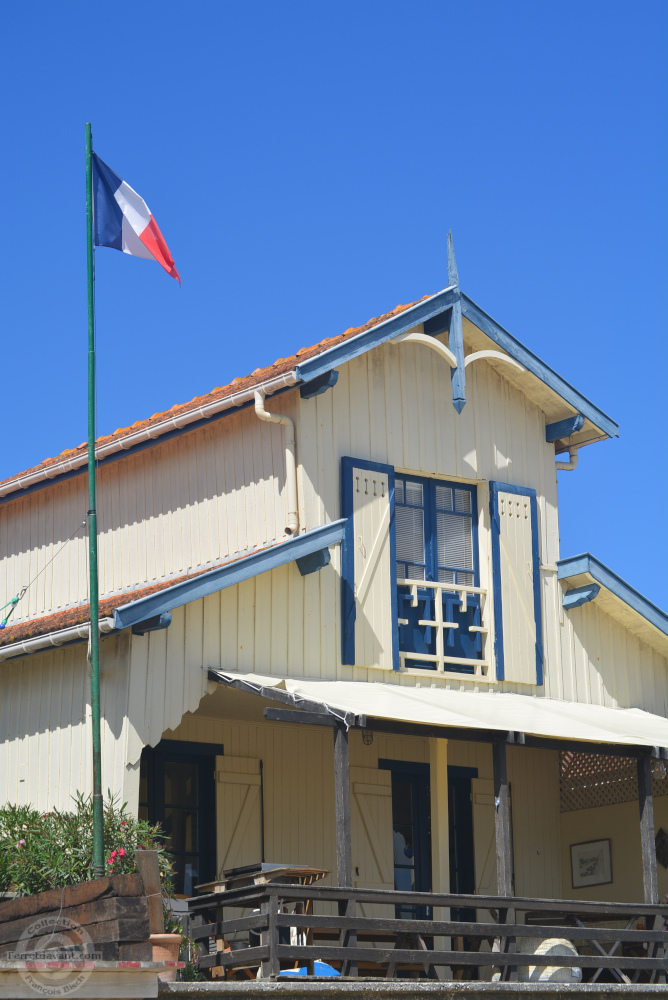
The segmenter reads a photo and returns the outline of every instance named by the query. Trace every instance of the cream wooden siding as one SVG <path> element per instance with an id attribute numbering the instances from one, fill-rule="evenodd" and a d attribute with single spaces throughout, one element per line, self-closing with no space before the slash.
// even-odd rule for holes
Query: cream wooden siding
<path id="1" fill-rule="evenodd" d="M 264 760 L 265 814 L 265 851 L 267 859 L 311 864 L 335 871 L 333 760 L 333 734 L 315 728 L 266 723 L 232 722 L 206 715 L 206 701 L 198 713 L 186 715 L 178 728 L 165 734 L 166 738 L 210 742 L 224 745 L 226 757 Z M 512 795 L 516 888 L 519 895 L 559 898 L 562 880 L 559 799 L 558 754 L 554 752 L 509 748 L 508 759 Z M 360 868 L 359 883 L 386 881 L 392 859 L 390 797 L 372 796 L 375 786 L 389 790 L 389 772 L 378 771 L 379 758 L 430 763 L 430 741 L 407 737 L 386 737 L 377 733 L 371 746 L 365 746 L 359 733 L 350 733 L 353 840 L 353 866 Z M 447 764 L 477 767 L 480 779 L 492 780 L 491 749 L 484 744 L 447 742 Z M 437 785 L 432 774 L 432 815 L 436 807 L 435 796 L 444 796 L 447 803 L 447 789 Z M 358 801 L 364 795 L 368 796 L 367 819 L 370 829 L 365 828 Z M 377 830 L 380 841 L 371 846 L 374 825 L 384 823 L 390 828 L 386 831 Z M 219 836 L 218 865 L 230 844 Z M 449 890 L 447 870 L 433 889 Z M 476 853 L 477 866 L 484 860 Z"/>
<path id="2" fill-rule="evenodd" d="M 643 900 L 642 852 L 641 848 L 638 803 L 634 801 L 610 806 L 565 812 L 560 814 L 562 869 L 562 899 L 589 899 L 593 897 L 605 901 L 638 902 Z M 612 883 L 573 889 L 570 845 L 601 839 L 611 839 Z M 662 828 L 668 831 L 668 796 L 654 796 L 655 835 Z M 658 863 L 657 867 L 658 885 L 658 898 L 664 901 L 668 892 L 668 870 Z"/>
<path id="3" fill-rule="evenodd" d="M 181 574 L 284 538 L 285 512 L 284 454 L 280 427 L 260 422 L 252 411 L 244 411 L 213 421 L 202 428 L 100 467 L 98 475 L 98 502 L 100 593 L 102 597 Z M 5 602 L 40 573 L 12 619 L 16 621 L 84 602 L 88 600 L 87 549 L 84 529 L 57 555 L 58 549 L 83 520 L 87 509 L 86 476 L 81 475 L 0 505 L 0 596 Z M 300 397 L 295 393 L 269 400 L 266 407 L 273 412 L 289 412 Z"/>
<path id="4" fill-rule="evenodd" d="M 555 564 L 559 556 L 556 477 L 553 447 L 545 443 L 545 415 L 484 360 L 467 369 L 467 404 L 460 416 L 452 408 L 448 367 L 425 346 L 387 344 L 342 366 L 336 387 L 310 400 L 301 400 L 296 389 L 268 402 L 268 409 L 289 413 L 296 419 L 300 526 L 305 530 L 340 517 L 340 460 L 343 455 L 394 465 L 398 470 L 477 483 L 481 587 L 491 590 L 488 480 L 532 487 L 537 491 L 543 621 L 544 687 L 504 681 L 497 687 L 502 690 L 665 711 L 668 683 L 664 660 L 621 630 L 613 643 L 599 625 L 572 627 L 595 606 L 588 605 L 564 618 Z M 282 538 L 284 519 L 284 476 L 281 432 L 245 410 L 101 468 L 101 595 L 138 587 Z M 488 690 L 486 682 L 424 675 L 398 677 L 393 671 L 340 665 L 340 551 L 334 547 L 331 566 L 303 579 L 292 564 L 179 610 L 169 631 L 131 642 L 149 644 L 152 671 L 170 670 L 171 682 L 161 687 L 168 725 L 177 725 L 177 711 L 194 707 L 183 695 L 204 665 L 299 676 L 429 684 L 476 690 Z M 86 508 L 85 477 L 81 476 L 0 506 L 0 583 L 7 599 L 42 568 L 83 517 Z M 87 600 L 85 541 L 79 536 L 46 568 L 19 607 L 18 619 Z M 146 732 L 138 723 L 137 756 L 143 739 L 153 740 L 162 723 L 159 711 Z M 506 663 L 512 660 L 512 636 L 506 636 Z M 584 634 L 596 641 L 585 656 Z"/>
<path id="5" fill-rule="evenodd" d="M 640 708 L 657 715 L 668 716 L 668 662 L 660 653 L 632 633 L 600 608 L 594 600 L 572 611 L 564 611 L 560 600 L 556 617 L 562 657 L 562 674 L 558 697 L 569 700 L 618 708 Z"/>
<path id="6" fill-rule="evenodd" d="M 92 791 L 91 753 L 90 682 L 86 642 L 10 660 L 0 664 L 0 801 L 31 802 L 40 808 L 69 807 L 74 791 Z M 192 606 L 175 610 L 170 630 L 170 653 L 167 657 L 167 632 L 157 632 L 143 637 L 133 636 L 128 632 L 101 638 L 102 783 L 105 796 L 108 788 L 136 810 L 141 752 L 145 745 L 155 745 L 169 726 L 177 726 L 186 711 L 195 711 L 208 688 L 201 647 L 193 654 L 193 643 L 198 631 L 190 625 Z"/>
<path id="7" fill-rule="evenodd" d="M 186 715 L 176 730 L 165 732 L 165 738 L 211 742 L 224 745 L 225 757 L 262 759 L 264 764 L 265 826 L 265 854 L 268 860 L 310 864 L 326 868 L 335 874 L 336 862 L 334 805 L 333 740 L 331 730 L 268 723 L 256 724 L 229 721 L 206 715 L 206 701 L 199 712 Z M 350 733 L 350 756 L 353 779 L 370 769 L 377 775 L 379 757 L 425 762 L 429 760 L 428 740 L 376 736 L 371 747 L 364 746 L 360 733 Z M 357 830 L 361 855 L 352 865 L 366 864 L 366 834 Z M 218 866 L 229 845 L 219 835 Z M 373 874 L 373 858 L 367 863 Z"/>
<path id="8" fill-rule="evenodd" d="M 76 790 L 92 793 L 92 735 L 90 711 L 90 680 L 86 657 L 86 644 L 79 644 L 4 663 L 0 671 L 0 801 L 20 804 L 29 803 L 44 811 L 54 808 L 69 809 Z M 123 802 L 129 791 L 126 767 L 128 671 L 129 636 L 120 635 L 103 638 L 101 645 L 102 656 L 101 683 L 102 722 L 101 731 L 103 785 L 105 799 L 108 788 Z"/>
<path id="9" fill-rule="evenodd" d="M 513 839 L 516 894 L 520 896 L 561 898 L 561 864 L 558 752 L 508 748 L 508 774 L 511 791 Z M 475 791 L 483 797 L 493 787 L 492 748 L 482 744 L 448 741 L 448 764 L 479 769 Z M 489 843 L 493 827 L 485 799 L 473 803 L 475 824 L 477 814 L 485 829 L 474 831 L 476 881 L 488 883 L 495 868 L 495 843 Z"/>

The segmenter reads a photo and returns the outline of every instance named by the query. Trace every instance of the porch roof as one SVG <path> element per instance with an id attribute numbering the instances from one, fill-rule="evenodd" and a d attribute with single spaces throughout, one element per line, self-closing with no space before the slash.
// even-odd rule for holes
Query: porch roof
<path id="1" fill-rule="evenodd" d="M 388 683 L 345 681 L 326 681 L 276 677 L 211 670 L 208 678 L 293 707 L 335 717 L 348 725 L 367 726 L 367 720 L 375 719 L 433 728 L 443 727 L 443 736 L 448 737 L 447 729 L 462 730 L 479 731 L 481 740 L 485 732 L 522 733 L 549 740 L 635 747 L 668 748 L 668 719 L 637 709 L 622 709 L 509 693 L 474 692 Z"/>

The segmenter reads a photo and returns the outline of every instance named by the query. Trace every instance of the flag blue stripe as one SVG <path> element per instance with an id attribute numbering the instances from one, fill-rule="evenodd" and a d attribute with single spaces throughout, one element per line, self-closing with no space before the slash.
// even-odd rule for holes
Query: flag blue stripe
<path id="1" fill-rule="evenodd" d="M 122 181 L 94 152 L 92 157 L 93 169 L 94 234 L 94 243 L 98 246 L 108 246 L 122 251 L 122 221 L 123 217 L 121 209 L 114 197 L 114 193 L 120 186 Z"/>

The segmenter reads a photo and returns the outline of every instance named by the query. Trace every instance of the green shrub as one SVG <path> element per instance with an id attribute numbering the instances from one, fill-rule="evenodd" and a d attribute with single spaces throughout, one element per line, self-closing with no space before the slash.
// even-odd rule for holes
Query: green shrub
<path id="1" fill-rule="evenodd" d="M 92 798 L 77 792 L 73 809 L 69 811 L 54 810 L 43 814 L 30 806 L 6 805 L 0 809 L 0 892 L 9 891 L 24 895 L 87 881 L 92 878 L 92 847 L 93 835 Z M 159 826 L 136 820 L 128 814 L 125 803 L 119 807 L 109 792 L 104 811 L 105 873 L 116 874 L 137 872 L 134 853 L 137 848 L 158 850 L 163 891 L 168 896 L 172 891 L 172 868 L 170 858 L 164 847 Z"/>

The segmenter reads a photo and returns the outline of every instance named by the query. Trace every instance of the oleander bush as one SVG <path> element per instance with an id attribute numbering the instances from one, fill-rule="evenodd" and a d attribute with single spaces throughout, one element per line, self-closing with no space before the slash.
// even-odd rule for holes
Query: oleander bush
<path id="1" fill-rule="evenodd" d="M 12 892 L 23 895 L 79 883 L 93 878 L 92 861 L 93 828 L 92 798 L 77 792 L 71 812 L 57 809 L 42 814 L 31 806 L 6 805 L 0 808 L 0 892 Z M 135 849 L 153 849 L 159 852 L 162 885 L 165 896 L 170 896 L 172 889 L 172 867 L 170 857 L 164 847 L 160 827 L 133 818 L 127 811 L 126 804 L 120 806 L 109 792 L 104 808 L 105 871 L 111 875 L 137 872 L 134 856 Z"/>

